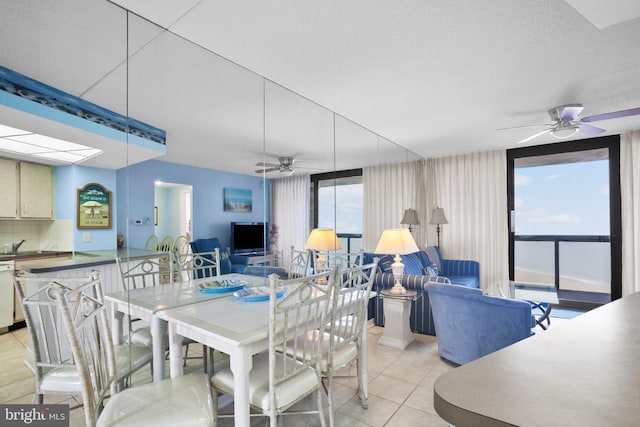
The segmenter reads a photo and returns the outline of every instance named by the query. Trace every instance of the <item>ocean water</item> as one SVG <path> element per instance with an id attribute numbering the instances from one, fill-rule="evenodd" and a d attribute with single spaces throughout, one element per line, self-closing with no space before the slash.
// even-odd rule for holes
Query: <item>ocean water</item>
<path id="1" fill-rule="evenodd" d="M 611 277 L 610 242 L 559 242 L 559 259 L 560 289 L 593 292 L 609 293 Z M 554 283 L 555 258 L 553 242 L 531 242 L 515 241 L 515 280 L 543 283 Z"/>

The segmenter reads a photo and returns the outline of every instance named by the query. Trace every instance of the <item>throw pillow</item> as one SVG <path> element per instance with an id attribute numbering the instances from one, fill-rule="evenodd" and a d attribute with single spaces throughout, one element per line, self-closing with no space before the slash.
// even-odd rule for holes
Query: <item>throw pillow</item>
<path id="1" fill-rule="evenodd" d="M 400 256 L 403 264 L 404 264 L 404 274 L 422 275 L 422 264 L 418 258 L 415 254 L 409 254 Z M 394 262 L 395 255 L 384 255 L 380 258 L 379 265 L 384 273 L 385 272 L 392 273 L 392 268 L 391 266 Z"/>
<path id="2" fill-rule="evenodd" d="M 400 256 L 404 265 L 404 274 L 422 275 L 422 263 L 415 252 L 410 254 Z"/>
<path id="3" fill-rule="evenodd" d="M 424 274 L 427 275 L 432 278 L 435 277 L 439 276 L 438 275 L 437 267 L 433 266 L 429 266 L 424 269 Z"/>
<path id="4" fill-rule="evenodd" d="M 441 259 L 439 253 L 439 252 L 435 246 L 428 246 L 425 250 L 426 253 L 431 263 L 431 265 L 434 265 L 438 268 L 439 272 L 442 268 L 441 263 Z"/>
<path id="5" fill-rule="evenodd" d="M 391 264 L 393 264 L 394 260 L 394 256 L 390 255 L 383 255 L 380 257 L 379 264 L 379 268 L 380 268 L 382 272 L 387 272 L 391 273 L 392 272 L 391 268 Z"/>

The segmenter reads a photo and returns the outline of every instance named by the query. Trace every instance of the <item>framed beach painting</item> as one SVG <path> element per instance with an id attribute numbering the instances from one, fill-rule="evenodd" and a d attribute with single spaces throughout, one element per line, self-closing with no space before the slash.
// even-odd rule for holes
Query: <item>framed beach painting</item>
<path id="1" fill-rule="evenodd" d="M 83 188 L 77 190 L 77 228 L 111 228 L 111 192 L 105 189 L 102 185 L 95 183 L 86 184 Z"/>
<path id="2" fill-rule="evenodd" d="M 224 188 L 224 211 L 229 212 L 252 212 L 252 194 L 251 190 L 243 189 Z"/>

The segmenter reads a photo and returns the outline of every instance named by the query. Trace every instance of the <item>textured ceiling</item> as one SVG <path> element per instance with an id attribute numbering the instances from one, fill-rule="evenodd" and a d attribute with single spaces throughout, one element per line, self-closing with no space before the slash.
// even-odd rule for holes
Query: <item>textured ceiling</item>
<path id="1" fill-rule="evenodd" d="M 537 129 L 497 130 L 498 128 L 548 123 L 547 109 L 567 103 L 583 103 L 583 116 L 640 106 L 640 19 L 636 18 L 599 27 L 563 0 L 515 1 L 391 1 L 387 0 L 325 1 L 216 1 L 126 0 L 86 2 L 63 0 L 54 3 L 3 0 L 0 22 L 0 64 L 98 104 L 167 130 L 167 161 L 253 174 L 254 163 L 280 155 L 297 155 L 301 164 L 322 170 L 350 168 L 387 161 L 400 161 L 511 147 Z M 640 128 L 640 116 L 597 123 L 611 134 Z M 528 142 L 534 144 L 557 142 L 551 135 Z M 134 12 L 129 16 L 118 5 Z"/>

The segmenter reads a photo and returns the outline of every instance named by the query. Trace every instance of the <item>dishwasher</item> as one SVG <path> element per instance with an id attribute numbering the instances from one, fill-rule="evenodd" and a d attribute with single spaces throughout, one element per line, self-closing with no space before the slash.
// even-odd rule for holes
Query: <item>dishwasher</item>
<path id="1" fill-rule="evenodd" d="M 7 332 L 9 326 L 13 325 L 14 321 L 14 298 L 13 281 L 12 276 L 14 272 L 14 261 L 0 261 L 0 333 Z"/>

